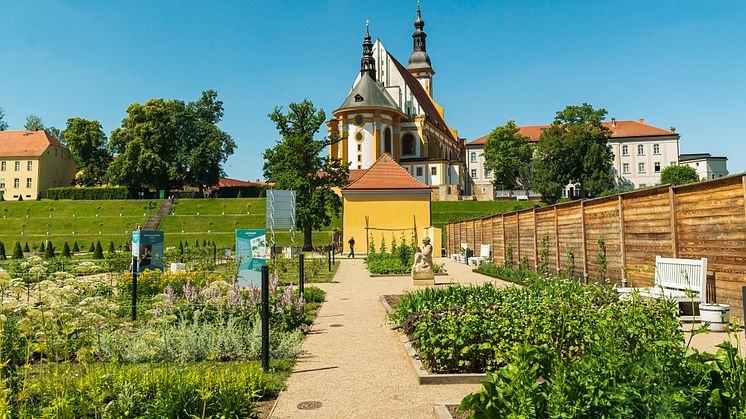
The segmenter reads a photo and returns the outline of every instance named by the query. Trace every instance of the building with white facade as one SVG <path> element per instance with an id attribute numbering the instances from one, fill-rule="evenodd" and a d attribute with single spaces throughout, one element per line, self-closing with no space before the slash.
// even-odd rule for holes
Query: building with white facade
<path id="1" fill-rule="evenodd" d="M 368 169 L 386 152 L 402 167 L 418 180 L 431 187 L 434 199 L 458 199 L 464 184 L 465 163 L 463 159 L 465 140 L 458 137 L 458 132 L 447 125 L 444 118 L 444 109 L 433 100 L 433 77 L 435 73 L 426 50 L 426 35 L 423 29 L 425 24 L 418 7 L 413 36 L 413 50 L 406 68 L 395 59 L 378 39 L 373 43 L 367 26 L 364 40 L 360 71 L 356 77 L 351 90 L 338 109 L 333 111 L 333 119 L 327 122 L 329 136 L 338 136 L 342 140 L 329 146 L 329 156 L 347 161 L 350 165 L 352 179 L 360 176 L 359 171 Z"/>
<path id="2" fill-rule="evenodd" d="M 679 157 L 679 164 L 689 166 L 695 168 L 701 180 L 708 180 L 720 178 L 727 176 L 729 173 L 727 169 L 727 157 L 715 157 L 708 153 L 697 153 L 695 154 L 681 154 Z"/>
<path id="3" fill-rule="evenodd" d="M 679 163 L 679 135 L 674 129 L 668 130 L 645 124 L 644 120 L 634 121 L 630 120 L 620 121 L 613 119 L 602 124 L 612 131 L 608 143 L 614 154 L 613 168 L 616 186 L 623 189 L 634 189 L 659 184 L 661 171 L 666 167 Z M 467 177 L 465 193 L 481 200 L 493 199 L 503 197 L 514 197 L 515 193 L 508 194 L 504 191 L 491 191 L 492 181 L 490 174 L 484 170 L 484 158 L 482 154 L 489 134 L 466 144 Z M 542 132 L 550 127 L 550 125 L 537 125 L 533 126 L 519 126 L 519 132 L 533 142 L 538 142 Z M 574 187 L 569 185 L 562 196 L 574 196 Z"/>

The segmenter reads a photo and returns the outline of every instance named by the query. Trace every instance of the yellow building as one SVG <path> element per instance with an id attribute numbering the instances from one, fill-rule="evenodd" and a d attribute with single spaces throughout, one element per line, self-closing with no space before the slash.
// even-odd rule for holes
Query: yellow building
<path id="1" fill-rule="evenodd" d="M 418 246 L 426 234 L 430 237 L 434 248 L 434 255 L 441 255 L 441 243 L 440 230 L 431 226 L 431 195 L 429 187 L 414 178 L 388 154 L 384 154 L 358 178 L 341 190 L 344 208 L 343 217 L 343 243 L 345 250 L 349 249 L 348 245 L 350 238 L 355 238 L 355 253 L 367 253 L 368 238 L 372 237 L 377 250 L 380 246 L 381 240 L 385 240 L 388 247 L 391 243 L 393 237 L 400 244 L 402 235 L 410 244 L 416 228 Z"/>
<path id="2" fill-rule="evenodd" d="M 43 197 L 49 187 L 62 187 L 71 186 L 75 177 L 76 167 L 74 159 L 69 150 L 55 138 L 44 131 L 0 131 L 0 191 L 6 200 L 18 200 L 21 196 L 24 200 L 36 199 L 39 194 Z"/>

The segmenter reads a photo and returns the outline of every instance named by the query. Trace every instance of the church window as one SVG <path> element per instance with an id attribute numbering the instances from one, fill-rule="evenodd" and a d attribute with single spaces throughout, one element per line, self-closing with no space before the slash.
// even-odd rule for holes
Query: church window
<path id="1" fill-rule="evenodd" d="M 416 151 L 415 144 L 415 140 L 412 134 L 405 134 L 402 141 L 403 153 L 401 154 L 408 155 L 414 155 Z"/>
<path id="2" fill-rule="evenodd" d="M 357 115 L 355 118 L 355 124 L 358 125 L 362 125 L 364 121 L 364 119 L 362 115 Z"/>
<path id="3" fill-rule="evenodd" d="M 389 155 L 392 151 L 392 145 L 391 130 L 390 128 L 386 128 L 384 132 L 384 152 L 389 153 Z"/>
<path id="4" fill-rule="evenodd" d="M 358 141 L 363 141 L 364 137 L 363 133 L 359 131 L 359 132 L 356 133 L 355 138 Z"/>

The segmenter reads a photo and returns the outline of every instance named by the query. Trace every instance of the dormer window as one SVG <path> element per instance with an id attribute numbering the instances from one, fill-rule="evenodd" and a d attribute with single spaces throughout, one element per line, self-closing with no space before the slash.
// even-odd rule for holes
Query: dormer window
<path id="1" fill-rule="evenodd" d="M 364 99 L 360 94 L 356 94 L 354 98 L 355 100 L 355 102 L 363 102 L 364 100 Z"/>

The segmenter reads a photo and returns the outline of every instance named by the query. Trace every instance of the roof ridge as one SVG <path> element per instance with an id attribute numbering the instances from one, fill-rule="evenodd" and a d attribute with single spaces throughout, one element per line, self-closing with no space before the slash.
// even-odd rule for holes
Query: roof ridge
<path id="1" fill-rule="evenodd" d="M 405 169 L 388 153 L 384 153 L 354 181 L 343 188 L 344 190 L 355 189 L 355 185 L 362 184 L 357 189 L 413 189 L 429 189 L 429 187 L 414 177 Z M 365 179 L 369 174 L 374 177 L 382 175 L 375 173 L 386 170 L 383 165 L 389 162 L 394 163 L 390 168 L 396 172 L 391 173 L 388 179 L 395 182 L 397 180 L 405 182 L 398 186 L 376 185 L 376 182 L 382 179 Z M 365 186 L 366 182 L 375 184 L 373 186 Z"/>

